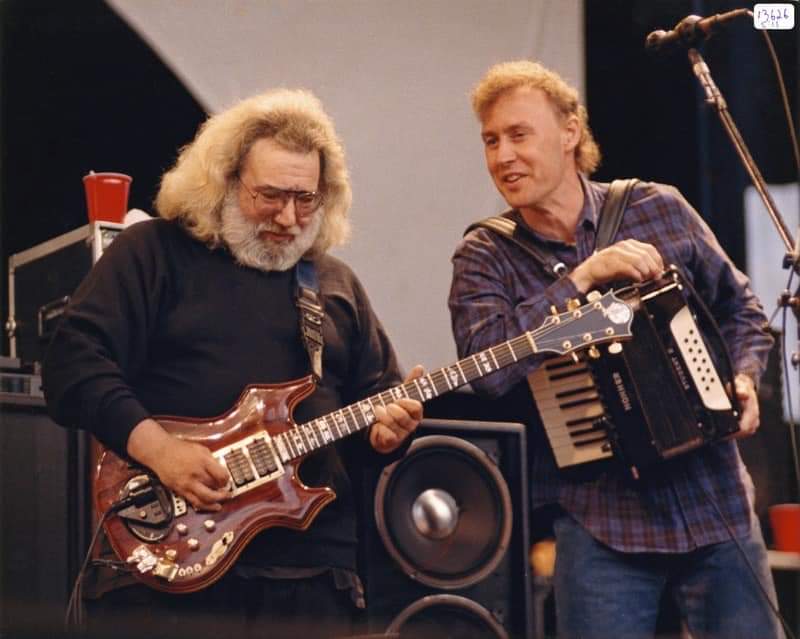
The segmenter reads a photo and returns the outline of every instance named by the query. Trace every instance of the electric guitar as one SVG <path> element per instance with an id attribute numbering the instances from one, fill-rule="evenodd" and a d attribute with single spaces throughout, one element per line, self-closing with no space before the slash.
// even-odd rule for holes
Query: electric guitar
<path id="1" fill-rule="evenodd" d="M 167 416 L 154 418 L 173 436 L 205 445 L 229 473 L 231 497 L 217 513 L 196 511 L 183 498 L 164 487 L 150 470 L 106 449 L 98 461 L 93 490 L 95 502 L 111 546 L 119 558 L 131 566 L 134 577 L 151 588 L 171 593 L 190 593 L 208 586 L 224 575 L 254 535 L 275 525 L 305 531 L 323 507 L 336 498 L 332 488 L 304 486 L 296 473 L 302 459 L 313 451 L 373 425 L 375 408 L 405 397 L 424 402 L 537 353 L 567 354 L 600 343 L 630 338 L 634 311 L 631 300 L 624 302 L 612 292 L 590 294 L 588 304 L 570 303 L 567 311 L 559 314 L 555 309 L 538 328 L 431 373 L 372 396 L 301 425 L 292 421 L 293 408 L 316 388 L 311 376 L 279 384 L 247 386 L 235 405 L 223 415 L 206 420 Z"/>

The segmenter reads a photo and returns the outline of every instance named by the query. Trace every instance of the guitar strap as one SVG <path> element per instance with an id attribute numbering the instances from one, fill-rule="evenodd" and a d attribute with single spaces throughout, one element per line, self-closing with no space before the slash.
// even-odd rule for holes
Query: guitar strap
<path id="1" fill-rule="evenodd" d="M 299 311 L 301 339 L 309 357 L 313 374 L 317 382 L 322 379 L 322 355 L 324 343 L 322 328 L 324 311 L 319 294 L 319 284 L 315 266 L 310 260 L 300 259 L 295 266 L 295 301 Z"/>
<path id="2" fill-rule="evenodd" d="M 513 220 L 513 210 L 509 210 L 498 216 L 493 216 L 472 224 L 466 229 L 465 234 L 477 227 L 486 228 L 512 241 L 531 255 L 553 279 L 558 279 L 567 274 L 567 267 L 542 246 L 527 227 Z M 599 214 L 598 228 L 596 237 L 595 250 L 599 251 L 612 243 L 617 233 L 632 190 L 639 180 L 633 178 L 614 180 L 610 185 L 608 194 Z"/>

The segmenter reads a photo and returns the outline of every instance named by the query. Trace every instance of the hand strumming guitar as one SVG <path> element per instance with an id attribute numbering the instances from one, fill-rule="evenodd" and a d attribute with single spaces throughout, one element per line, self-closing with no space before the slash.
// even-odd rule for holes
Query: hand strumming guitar
<path id="1" fill-rule="evenodd" d="M 221 502 L 229 499 L 229 492 L 226 487 L 229 481 L 229 473 L 212 455 L 208 448 L 198 443 L 185 441 L 166 432 L 157 421 L 149 418 L 139 423 L 131 433 L 127 446 L 127 451 L 130 457 L 151 469 L 166 487 L 185 498 L 197 510 L 217 511 L 221 509 Z"/>

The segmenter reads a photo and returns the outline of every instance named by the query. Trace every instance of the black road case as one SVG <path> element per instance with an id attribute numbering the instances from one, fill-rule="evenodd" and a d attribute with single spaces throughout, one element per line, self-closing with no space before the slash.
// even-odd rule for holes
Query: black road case
<path id="1" fill-rule="evenodd" d="M 9 316 L 5 326 L 9 342 L 10 356 L 18 358 L 25 364 L 41 363 L 46 346 L 71 295 L 109 244 L 124 229 L 123 224 L 107 222 L 93 222 L 16 254 L 10 256 L 8 270 Z"/>

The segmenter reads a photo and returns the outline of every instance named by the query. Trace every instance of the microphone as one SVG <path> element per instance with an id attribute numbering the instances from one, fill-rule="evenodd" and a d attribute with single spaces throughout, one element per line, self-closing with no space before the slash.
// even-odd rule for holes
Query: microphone
<path id="1" fill-rule="evenodd" d="M 679 21 L 671 31 L 658 30 L 654 31 L 647 36 L 645 43 L 645 49 L 653 51 L 657 51 L 665 47 L 676 46 L 691 47 L 706 39 L 710 38 L 718 26 L 740 16 L 751 14 L 748 9 L 743 8 L 730 11 L 705 18 L 695 15 L 690 15 Z"/>

